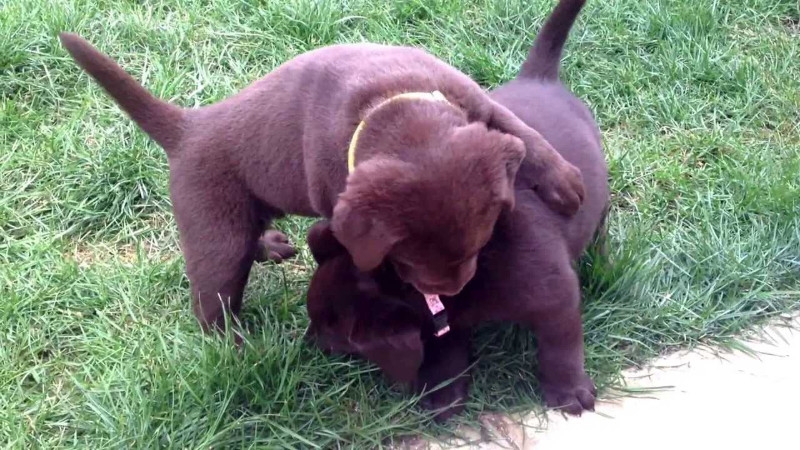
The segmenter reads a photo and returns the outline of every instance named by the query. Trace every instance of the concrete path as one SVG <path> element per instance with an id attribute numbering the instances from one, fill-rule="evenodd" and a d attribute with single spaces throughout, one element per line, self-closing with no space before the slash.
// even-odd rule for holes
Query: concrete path
<path id="1" fill-rule="evenodd" d="M 454 443 L 445 445 L 420 441 L 410 443 L 404 448 L 416 450 L 450 449 L 455 448 L 565 450 L 576 449 L 754 449 L 800 449 L 800 315 L 789 320 L 792 330 L 784 324 L 770 326 L 742 340 L 756 355 L 740 352 L 722 352 L 709 348 L 674 354 L 655 361 L 644 370 L 630 371 L 625 374 L 628 387 L 649 391 L 634 398 L 624 398 L 614 401 L 602 400 L 593 414 L 586 414 L 582 417 L 566 419 L 551 412 L 545 431 L 536 417 L 513 420 L 497 415 L 484 416 L 482 430 L 464 430 L 474 444 Z"/>

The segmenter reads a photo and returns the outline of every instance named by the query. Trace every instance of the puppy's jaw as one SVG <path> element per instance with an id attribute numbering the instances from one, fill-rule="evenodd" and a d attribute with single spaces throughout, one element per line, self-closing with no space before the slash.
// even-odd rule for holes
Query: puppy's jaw
<path id="1" fill-rule="evenodd" d="M 451 297 L 460 293 L 463 288 L 463 286 L 456 288 L 446 288 L 434 287 L 422 285 L 411 283 L 417 291 L 426 296 L 436 296 L 434 297 L 445 296 Z"/>
<path id="2" fill-rule="evenodd" d="M 453 297 L 459 294 L 471 279 L 473 274 L 468 277 L 465 277 L 461 279 L 454 279 L 447 277 L 443 277 L 441 284 L 430 285 L 421 283 L 411 280 L 403 280 L 410 284 L 419 292 L 424 295 L 441 296 Z"/>
<path id="3" fill-rule="evenodd" d="M 450 261 L 441 258 L 442 252 L 435 247 L 419 248 L 412 248 L 406 254 L 403 263 L 392 260 L 394 266 L 398 276 L 404 281 L 412 285 L 418 291 L 425 294 L 453 297 L 459 294 L 475 274 L 477 267 L 477 255 L 470 258 L 454 267 Z M 462 249 L 463 254 L 475 254 L 485 245 L 485 241 L 479 240 L 477 244 Z M 486 234 L 487 241 L 490 234 Z M 404 250 L 398 247 L 398 251 Z M 392 259 L 391 253 L 388 258 Z"/>

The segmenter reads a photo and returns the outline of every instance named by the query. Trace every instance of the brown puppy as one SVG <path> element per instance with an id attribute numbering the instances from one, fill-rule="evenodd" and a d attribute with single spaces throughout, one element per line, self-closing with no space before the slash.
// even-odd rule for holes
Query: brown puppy
<path id="1" fill-rule="evenodd" d="M 432 336 L 431 316 L 421 295 L 402 283 L 387 264 L 368 275 L 357 270 L 324 221 L 317 224 L 309 232 L 309 245 L 320 266 L 311 281 L 308 294 L 309 336 L 327 350 L 358 354 L 378 364 L 393 381 L 411 381 L 419 389 L 432 387 L 451 378 L 457 381 L 425 398 L 427 407 L 442 409 L 437 418 L 443 419 L 459 411 L 467 394 L 469 378 L 463 375 L 468 366 L 470 329 L 484 321 L 511 321 L 531 326 L 537 338 L 541 385 L 547 405 L 575 414 L 594 407 L 595 387 L 584 371 L 583 337 L 579 306 L 580 287 L 573 265 L 602 223 L 609 200 L 606 165 L 602 151 L 599 131 L 589 110 L 559 82 L 558 71 L 563 45 L 584 0 L 562 0 L 541 30 L 517 78 L 494 91 L 491 96 L 543 134 L 565 158 L 581 169 L 587 189 L 583 208 L 570 219 L 553 213 L 538 197 L 524 187 L 534 175 L 524 161 L 517 178 L 516 209 L 501 214 L 490 242 L 480 253 L 476 275 L 457 296 L 443 298 L 452 331 L 439 338 Z M 416 376 L 409 380 L 412 368 L 419 368 Z"/>
<path id="2" fill-rule="evenodd" d="M 281 259 L 293 253 L 279 232 L 261 239 L 268 248 L 259 250 L 259 236 L 272 219 L 285 213 L 332 218 L 333 231 L 363 271 L 375 268 L 386 259 L 402 265 L 404 279 L 430 294 L 456 294 L 474 274 L 476 254 L 488 240 L 500 211 L 514 205 L 513 185 L 519 165 L 524 156 L 530 174 L 524 179 L 551 207 L 569 216 L 577 212 L 584 193 L 580 172 L 558 155 L 541 135 L 491 99 L 472 79 L 420 49 L 369 44 L 329 46 L 300 55 L 230 98 L 200 109 L 183 109 L 156 99 L 114 62 L 76 35 L 63 33 L 60 40 L 74 58 L 166 152 L 170 168 L 170 192 L 193 293 L 195 312 L 204 329 L 224 326 L 224 311 L 238 312 L 252 262 L 257 258 Z M 356 167 L 348 176 L 348 147 Z"/>
<path id="3" fill-rule="evenodd" d="M 414 381 L 423 358 L 422 328 L 431 325 L 425 319 L 425 305 L 420 294 L 412 287 L 399 279 L 389 263 L 367 273 L 356 268 L 350 255 L 334 236 L 329 221 L 323 220 L 313 225 L 308 234 L 308 245 L 319 266 L 312 278 L 308 295 L 307 309 L 312 320 L 307 335 L 326 351 L 339 353 L 359 355 L 378 364 L 392 381 L 406 383 Z"/>

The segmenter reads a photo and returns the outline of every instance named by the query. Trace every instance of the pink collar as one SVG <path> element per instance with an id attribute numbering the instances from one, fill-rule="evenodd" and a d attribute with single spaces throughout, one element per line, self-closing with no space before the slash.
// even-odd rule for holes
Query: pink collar
<path id="1" fill-rule="evenodd" d="M 450 331 L 447 319 L 447 313 L 443 304 L 438 295 L 432 294 L 433 295 L 423 294 L 429 310 L 433 316 L 435 331 L 434 333 L 436 337 L 440 337 Z"/>

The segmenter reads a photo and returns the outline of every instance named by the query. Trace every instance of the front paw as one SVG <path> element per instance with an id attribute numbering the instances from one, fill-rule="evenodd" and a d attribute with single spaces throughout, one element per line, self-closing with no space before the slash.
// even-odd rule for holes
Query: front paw
<path id="1" fill-rule="evenodd" d="M 565 412 L 572 415 L 580 416 L 584 410 L 594 411 L 595 401 L 597 391 L 595 386 L 590 377 L 584 373 L 576 381 L 570 382 L 559 382 L 549 383 L 542 381 L 541 385 L 546 405 L 550 408 Z"/>
<path id="2" fill-rule="evenodd" d="M 582 174 L 578 168 L 563 160 L 558 165 L 544 173 L 541 178 L 535 189 L 540 197 L 547 203 L 549 207 L 555 211 L 568 217 L 570 217 L 577 213 L 584 199 L 585 191 Z"/>
<path id="3" fill-rule="evenodd" d="M 425 409 L 434 412 L 434 420 L 441 423 L 456 415 L 464 411 L 467 398 L 469 391 L 470 379 L 469 375 L 464 374 L 446 384 L 439 386 L 432 381 L 429 384 L 422 381 L 417 381 L 416 391 L 424 393 L 419 404 Z"/>

